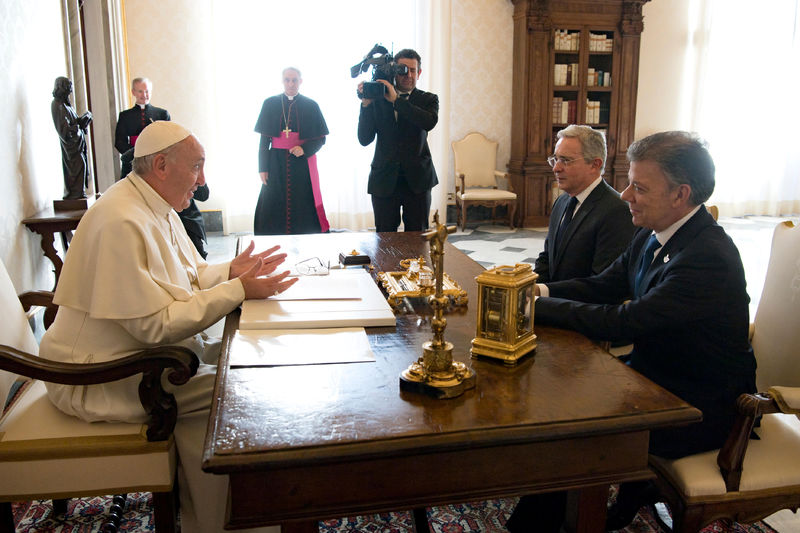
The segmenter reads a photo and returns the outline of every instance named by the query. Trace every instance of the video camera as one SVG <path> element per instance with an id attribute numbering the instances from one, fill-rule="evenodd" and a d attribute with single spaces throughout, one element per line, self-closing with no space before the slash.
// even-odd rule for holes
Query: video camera
<path id="1" fill-rule="evenodd" d="M 386 87 L 377 80 L 384 80 L 393 85 L 396 75 L 404 75 L 408 73 L 408 68 L 406 65 L 395 63 L 391 54 L 389 54 L 386 48 L 377 43 L 368 53 L 361 62 L 351 67 L 351 77 L 356 78 L 360 73 L 365 72 L 372 66 L 372 81 L 363 83 L 363 92 L 357 93 L 360 98 L 374 99 L 383 97 Z"/>

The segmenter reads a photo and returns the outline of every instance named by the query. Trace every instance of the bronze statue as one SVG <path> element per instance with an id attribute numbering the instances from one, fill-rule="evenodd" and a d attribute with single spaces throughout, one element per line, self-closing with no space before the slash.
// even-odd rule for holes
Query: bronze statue
<path id="1" fill-rule="evenodd" d="M 69 96 L 72 92 L 72 81 L 65 77 L 58 77 L 55 81 L 51 106 L 53 122 L 60 139 L 65 189 L 64 200 L 86 198 L 85 190 L 88 185 L 88 165 L 86 136 L 88 127 L 92 120 L 92 114 L 88 111 L 79 117 L 70 102 Z"/>

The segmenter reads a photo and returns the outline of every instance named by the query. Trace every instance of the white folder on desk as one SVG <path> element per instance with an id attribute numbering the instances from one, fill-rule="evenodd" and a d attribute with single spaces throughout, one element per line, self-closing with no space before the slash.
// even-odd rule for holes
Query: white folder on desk
<path id="1" fill-rule="evenodd" d="M 343 363 L 366 362 L 375 362 L 375 357 L 372 351 L 364 328 L 314 328 L 316 329 L 260 330 L 237 330 L 232 341 L 229 363 L 231 367 L 274 366 Z"/>
<path id="2" fill-rule="evenodd" d="M 394 313 L 380 289 L 367 271 L 360 269 L 331 270 L 329 275 L 314 277 L 334 286 L 346 287 L 346 291 L 341 298 L 332 298 L 327 296 L 323 299 L 284 299 L 246 300 L 242 305 L 239 328 L 244 330 L 267 329 L 355 327 L 392 326 L 396 324 Z"/>

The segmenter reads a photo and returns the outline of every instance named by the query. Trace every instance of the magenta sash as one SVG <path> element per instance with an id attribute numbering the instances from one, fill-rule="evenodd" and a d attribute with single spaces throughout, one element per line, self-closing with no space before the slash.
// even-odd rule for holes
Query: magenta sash
<path id="1" fill-rule="evenodd" d="M 326 216 L 322 200 L 319 184 L 319 178 L 316 158 L 315 154 L 307 158 L 309 172 L 315 205 L 322 233 L 328 231 L 330 226 Z M 300 140 L 298 132 L 289 132 L 288 139 L 285 133 L 281 132 L 281 135 L 271 138 L 273 148 L 287 150 L 296 146 L 300 146 L 304 144 L 306 140 Z"/>

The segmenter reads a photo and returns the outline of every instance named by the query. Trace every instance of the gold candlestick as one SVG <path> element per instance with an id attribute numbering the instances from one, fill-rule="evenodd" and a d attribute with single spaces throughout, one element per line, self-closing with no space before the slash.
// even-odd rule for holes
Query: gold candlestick
<path id="1" fill-rule="evenodd" d="M 438 210 L 434 216 L 434 229 L 423 234 L 423 238 L 430 242 L 430 253 L 435 280 L 435 293 L 427 298 L 434 311 L 432 322 L 433 338 L 423 344 L 423 356 L 400 374 L 400 387 L 402 391 L 422 392 L 438 398 L 451 398 L 459 396 L 466 390 L 475 386 L 476 375 L 466 364 L 452 361 L 453 344 L 443 339 L 447 321 L 443 314 L 444 308 L 448 305 L 449 299 L 443 292 L 444 268 L 444 245 L 448 234 L 455 231 L 455 226 L 448 227 L 439 223 Z"/>

